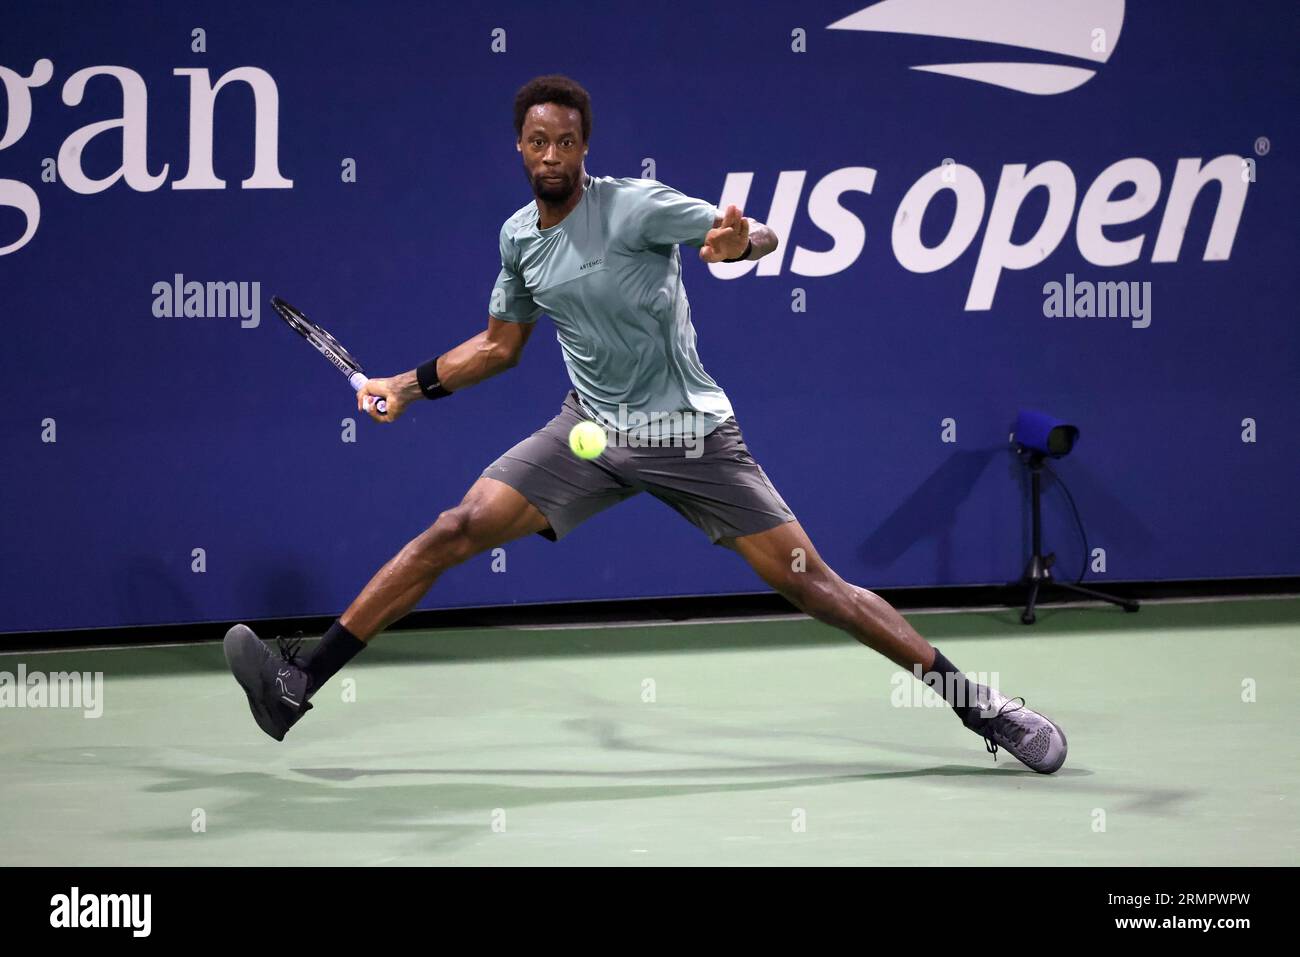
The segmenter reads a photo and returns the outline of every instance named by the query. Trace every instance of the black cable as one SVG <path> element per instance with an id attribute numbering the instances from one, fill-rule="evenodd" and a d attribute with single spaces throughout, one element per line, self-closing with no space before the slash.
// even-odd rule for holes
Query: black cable
<path id="1" fill-rule="evenodd" d="M 1086 533 L 1074 500 L 1066 485 L 1057 473 L 1044 461 L 1043 465 L 1059 484 L 1065 493 L 1074 513 L 1084 545 L 1084 555 L 1083 566 L 1079 576 L 1075 583 L 1076 585 L 1081 583 L 1087 572 L 1089 560 L 1089 552 Z"/>

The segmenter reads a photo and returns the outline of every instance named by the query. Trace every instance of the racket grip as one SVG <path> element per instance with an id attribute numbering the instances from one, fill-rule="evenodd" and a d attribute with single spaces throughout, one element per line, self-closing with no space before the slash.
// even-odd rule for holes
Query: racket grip
<path id="1" fill-rule="evenodd" d="M 368 380 L 366 376 L 359 372 L 351 375 L 349 378 L 350 383 L 356 392 L 361 392 L 364 388 Z M 368 410 L 373 399 L 374 406 L 380 414 L 386 414 L 387 410 L 387 404 L 385 399 L 381 398 L 374 398 L 368 396 L 365 401 L 365 405 Z"/>

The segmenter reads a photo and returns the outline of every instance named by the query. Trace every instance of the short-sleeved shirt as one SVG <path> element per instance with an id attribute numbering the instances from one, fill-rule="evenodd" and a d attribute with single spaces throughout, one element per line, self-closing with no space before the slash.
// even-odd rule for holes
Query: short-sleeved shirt
<path id="1" fill-rule="evenodd" d="M 696 347 L 696 335 L 682 278 L 678 244 L 700 247 L 718 215 L 717 207 L 649 179 L 587 176 L 582 200 L 558 224 L 541 230 L 537 205 L 532 202 L 507 219 L 500 232 L 501 269 L 489 304 L 489 314 L 502 321 L 534 322 L 542 312 L 551 315 L 571 381 L 584 407 L 607 426 L 639 436 L 705 435 L 732 416 L 732 407 L 723 389 L 704 371 Z"/>

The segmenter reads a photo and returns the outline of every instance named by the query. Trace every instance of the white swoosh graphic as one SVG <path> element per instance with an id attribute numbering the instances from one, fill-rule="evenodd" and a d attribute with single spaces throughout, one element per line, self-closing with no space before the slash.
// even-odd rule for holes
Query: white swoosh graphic
<path id="1" fill-rule="evenodd" d="M 930 36 L 1001 44 L 1101 63 L 1107 62 L 1118 42 L 1125 13 L 1125 0 L 883 0 L 828 25 L 835 29 Z M 1096 72 L 1085 68 L 1052 64 L 988 62 L 984 63 L 923 65 L 913 69 L 959 77 L 1039 95 L 1067 92 L 1085 83 Z M 1101 50 L 1094 49 L 1096 30 L 1105 32 Z"/>
<path id="2" fill-rule="evenodd" d="M 1049 95 L 1063 93 L 1081 86 L 1095 75 L 1095 70 L 1069 66 L 1027 63 L 969 63 L 914 66 L 914 70 L 948 75 L 982 82 L 1036 95 Z"/>

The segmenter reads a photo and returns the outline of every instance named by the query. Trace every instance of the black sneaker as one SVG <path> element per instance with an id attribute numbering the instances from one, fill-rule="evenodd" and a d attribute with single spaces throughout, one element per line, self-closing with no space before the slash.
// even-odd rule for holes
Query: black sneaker
<path id="1" fill-rule="evenodd" d="M 962 719 L 965 726 L 985 738 L 987 750 L 996 757 L 999 745 L 1032 770 L 1046 774 L 1055 773 L 1064 763 L 1067 752 L 1067 742 L 1063 730 L 1048 718 L 1026 707 L 1023 698 L 1009 698 L 988 686 L 972 683 L 978 703 L 966 712 Z"/>
<path id="2" fill-rule="evenodd" d="M 279 657 L 274 656 L 264 643 L 246 625 L 238 624 L 228 631 L 223 641 L 225 656 L 232 673 L 247 696 L 251 711 L 259 727 L 277 741 L 282 741 L 288 731 L 312 706 L 309 701 L 309 678 L 298 662 L 297 654 L 302 638 L 277 638 Z"/>

